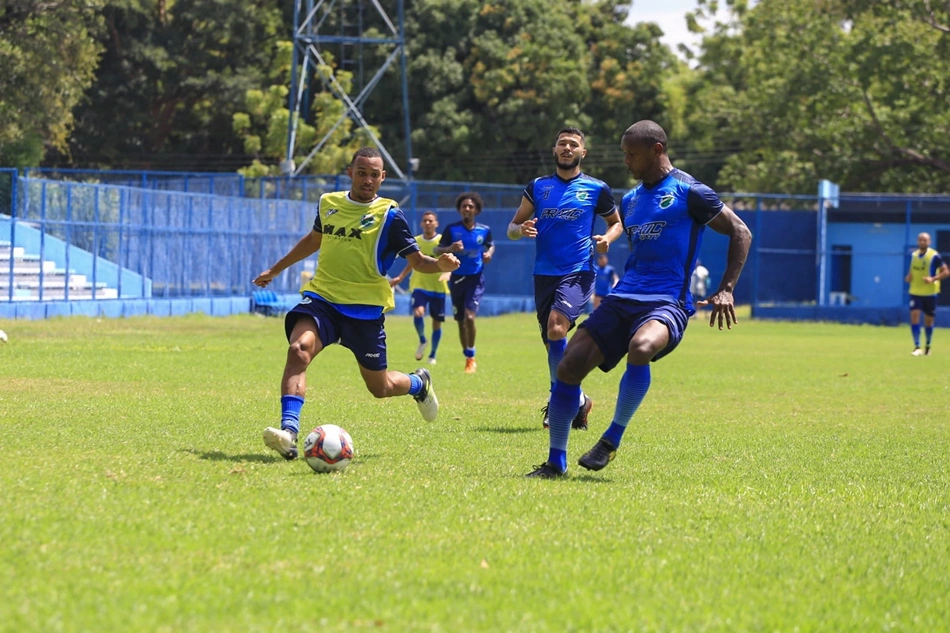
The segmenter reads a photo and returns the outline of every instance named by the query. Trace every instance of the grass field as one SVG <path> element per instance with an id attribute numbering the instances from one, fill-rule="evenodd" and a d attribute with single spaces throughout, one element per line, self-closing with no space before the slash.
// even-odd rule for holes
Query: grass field
<path id="1" fill-rule="evenodd" d="M 465 376 L 454 324 L 449 324 L 433 376 L 442 407 L 439 421 L 424 424 L 410 398 L 375 401 L 364 389 L 349 351 L 330 347 L 311 367 L 304 426 L 338 422 L 352 433 L 359 456 L 343 474 L 314 475 L 303 461 L 285 463 L 262 446 L 261 429 L 278 421 L 278 387 L 286 346 L 280 321 L 256 317 L 102 320 L 0 321 L 11 339 L 0 352 L 0 631 L 442 631 L 947 631 L 950 619 L 950 329 L 936 331 L 932 357 L 912 358 L 909 329 L 742 321 L 733 332 L 719 332 L 693 322 L 679 351 L 653 366 L 653 385 L 610 468 L 591 474 L 575 465 L 609 423 L 620 372 L 592 374 L 584 387 L 595 400 L 590 433 L 571 433 L 571 477 L 556 481 L 526 480 L 521 476 L 546 457 L 547 438 L 537 415 L 547 391 L 546 361 L 532 314 L 478 320 L 479 374 Z M 390 367 L 413 370 L 414 333 L 408 316 L 388 319 Z"/>

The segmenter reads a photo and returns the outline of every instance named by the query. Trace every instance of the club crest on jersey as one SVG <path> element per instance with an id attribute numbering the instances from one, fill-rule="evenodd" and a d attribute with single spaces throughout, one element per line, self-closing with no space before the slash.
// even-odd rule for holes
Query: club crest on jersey
<path id="1" fill-rule="evenodd" d="M 638 238 L 641 240 L 655 240 L 659 238 L 666 224 L 665 220 L 664 221 L 651 222 L 640 225 L 634 225 L 627 227 L 626 232 L 630 239 Z"/>
<path id="2" fill-rule="evenodd" d="M 588 191 L 577 191 L 576 194 L 576 199 L 579 201 L 584 202 L 588 201 L 590 196 Z"/>
<path id="3" fill-rule="evenodd" d="M 667 194 L 660 198 L 658 205 L 660 209 L 667 209 L 672 206 L 675 201 L 675 196 L 672 194 Z"/>
<path id="4" fill-rule="evenodd" d="M 360 225 L 361 229 L 367 229 L 373 226 L 375 222 L 375 216 L 369 213 L 362 216 L 360 220 Z"/>
<path id="5" fill-rule="evenodd" d="M 478 245 L 482 245 L 484 241 L 484 237 L 480 235 L 479 234 L 476 238 L 476 242 Z"/>

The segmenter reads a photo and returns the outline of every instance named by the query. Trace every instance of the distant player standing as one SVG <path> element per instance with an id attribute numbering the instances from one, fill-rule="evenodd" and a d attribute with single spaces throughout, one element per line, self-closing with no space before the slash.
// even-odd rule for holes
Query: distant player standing
<path id="1" fill-rule="evenodd" d="M 556 172 L 537 178 L 525 187 L 520 205 L 508 229 L 508 238 L 515 240 L 527 237 L 536 239 L 536 256 L 534 270 L 535 301 L 542 340 L 547 349 L 550 384 L 555 385 L 557 367 L 567 345 L 566 337 L 590 300 L 594 289 L 595 275 L 592 259 L 594 252 L 606 253 L 610 244 L 622 234 L 622 227 L 611 189 L 603 182 L 581 172 L 580 165 L 587 152 L 584 133 L 576 127 L 565 127 L 558 132 L 553 150 Z M 580 392 L 572 427 L 585 430 L 593 401 Z M 603 235 L 592 235 L 598 215 L 606 220 L 607 229 Z M 548 429 L 548 404 L 542 408 L 543 427 Z"/>
<path id="2" fill-rule="evenodd" d="M 458 324 L 460 340 L 466 361 L 464 371 L 472 375 L 477 370 L 475 341 L 476 337 L 475 320 L 485 285 L 484 266 L 491 261 L 495 249 L 490 228 L 475 221 L 475 217 L 480 213 L 484 204 L 478 193 L 466 192 L 459 195 L 456 200 L 456 207 L 463 220 L 447 225 L 434 254 L 453 253 L 459 258 L 461 265 L 451 275 L 449 282 L 454 317 Z"/>
<path id="3" fill-rule="evenodd" d="M 628 424 L 649 389 L 651 378 L 650 363 L 672 352 L 681 340 L 694 309 L 689 291 L 689 282 L 706 226 L 730 237 L 727 265 L 718 290 L 703 304 L 713 305 L 710 326 L 718 319 L 719 328 L 736 323 L 732 293 L 746 259 L 751 243 L 751 233 L 739 217 L 720 201 L 713 190 L 673 166 L 667 154 L 667 138 L 663 128 L 651 121 L 638 121 L 624 132 L 621 145 L 629 171 L 642 183 L 623 197 L 621 208 L 624 228 L 632 247 L 621 281 L 572 337 L 558 369 L 550 404 L 550 447 L 548 460 L 527 476 L 552 479 L 567 474 L 566 448 L 581 382 L 596 366 L 607 373 L 626 356 L 626 370 L 621 378 L 614 416 L 610 426 L 593 448 L 581 457 L 578 464 L 589 470 L 602 470 L 614 457 Z"/>
<path id="4" fill-rule="evenodd" d="M 418 272 L 435 273 L 454 270 L 459 262 L 453 255 L 443 255 L 437 260 L 421 254 L 405 218 L 395 201 L 376 196 L 385 176 L 381 154 L 374 148 L 364 147 L 356 152 L 347 171 L 352 181 L 350 191 L 322 194 L 312 231 L 305 236 L 281 259 L 254 279 L 254 285 L 265 287 L 286 268 L 319 251 L 316 273 L 305 288 L 301 302 L 285 316 L 285 329 L 289 345 L 281 386 L 281 428 L 268 427 L 263 431 L 264 444 L 289 460 L 296 459 L 300 415 L 306 392 L 306 371 L 313 359 L 327 346 L 339 343 L 353 352 L 368 390 L 378 399 L 409 394 L 415 399 L 425 420 L 436 419 L 439 407 L 428 370 L 421 368 L 410 374 L 387 370 L 387 363 L 383 314 L 394 307 L 393 291 L 385 274 L 397 255 L 404 257 Z"/>
<path id="5" fill-rule="evenodd" d="M 935 321 L 937 297 L 940 292 L 941 280 L 950 276 L 950 270 L 937 251 L 930 247 L 931 239 L 929 233 L 923 232 L 918 235 L 918 250 L 912 254 L 909 271 L 904 280 L 910 284 L 910 317 L 911 329 L 915 347 L 912 353 L 914 356 L 929 355 Z M 923 311 L 926 340 L 925 350 L 921 353 L 920 344 L 920 315 Z"/>
<path id="6" fill-rule="evenodd" d="M 419 337 L 419 343 L 415 355 L 415 360 L 422 360 L 427 344 L 424 318 L 427 305 L 432 322 L 432 332 L 431 349 L 428 361 L 432 365 L 436 364 L 436 356 L 442 333 L 441 329 L 445 313 L 445 303 L 448 292 L 447 280 L 450 273 L 413 273 L 412 264 L 407 264 L 403 271 L 389 283 L 393 286 L 398 285 L 402 280 L 411 275 L 409 288 L 411 295 L 411 305 L 414 325 Z M 438 222 L 436 214 L 430 210 L 422 213 L 421 224 L 424 233 L 415 236 L 421 253 L 431 257 L 442 236 L 437 232 Z"/>
<path id="7" fill-rule="evenodd" d="M 594 268 L 595 276 L 595 285 L 593 303 L 594 310 L 598 307 L 603 299 L 612 292 L 613 287 L 618 283 L 619 277 L 614 267 L 610 264 L 606 254 L 599 254 Z"/>

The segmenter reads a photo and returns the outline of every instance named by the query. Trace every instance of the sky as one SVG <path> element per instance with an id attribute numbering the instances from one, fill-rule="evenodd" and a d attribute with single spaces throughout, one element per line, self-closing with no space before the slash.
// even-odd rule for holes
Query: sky
<path id="1" fill-rule="evenodd" d="M 667 44 L 675 51 L 677 44 L 684 43 L 688 45 L 696 45 L 700 38 L 688 32 L 684 15 L 689 11 L 695 10 L 697 6 L 696 0 L 633 0 L 633 9 L 627 21 L 628 25 L 640 22 L 655 22 L 664 33 L 663 42 Z"/>

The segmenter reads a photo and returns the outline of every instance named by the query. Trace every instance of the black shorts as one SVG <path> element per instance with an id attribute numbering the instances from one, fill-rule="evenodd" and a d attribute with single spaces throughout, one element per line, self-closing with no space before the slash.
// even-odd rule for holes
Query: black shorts
<path id="1" fill-rule="evenodd" d="M 936 313 L 937 295 L 923 296 L 910 295 L 910 310 L 921 310 L 925 315 L 933 317 Z"/>
<path id="2" fill-rule="evenodd" d="M 324 347 L 338 343 L 351 350 L 360 366 L 372 371 L 385 370 L 387 366 L 386 341 L 383 315 L 376 319 L 359 319 L 345 316 L 330 304 L 320 300 L 306 297 L 285 316 L 285 332 L 289 342 L 296 322 L 300 318 L 310 317 L 315 321 L 320 339 Z"/>

